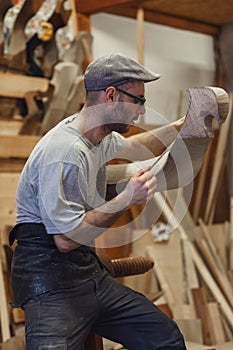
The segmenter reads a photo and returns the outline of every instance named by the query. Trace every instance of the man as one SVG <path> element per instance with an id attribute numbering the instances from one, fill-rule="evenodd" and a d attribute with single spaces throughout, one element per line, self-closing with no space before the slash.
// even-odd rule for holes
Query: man
<path id="1" fill-rule="evenodd" d="M 81 350 L 88 334 L 92 331 L 121 344 L 129 350 L 158 349 L 185 349 L 184 340 L 175 323 L 164 314 L 152 303 L 143 296 L 114 280 L 91 248 L 96 238 L 116 221 L 122 213 L 134 204 L 145 203 L 151 199 L 156 189 L 156 179 L 149 168 L 139 170 L 129 181 L 125 188 L 110 201 L 105 202 L 106 188 L 106 162 L 117 157 L 127 157 L 131 160 L 149 158 L 164 149 L 164 145 L 172 142 L 183 123 L 183 119 L 155 130 L 150 134 L 145 133 L 126 138 L 118 134 L 127 132 L 141 114 L 145 113 L 144 83 L 158 79 L 159 75 L 149 71 L 132 59 L 119 54 L 114 54 L 97 59 L 88 66 L 84 78 L 87 95 L 86 104 L 80 113 L 64 120 L 46 134 L 35 147 L 22 171 L 17 194 L 17 224 L 10 233 L 10 241 L 17 240 L 12 269 L 12 285 L 14 293 L 14 305 L 25 309 L 27 350 L 57 349 Z"/>

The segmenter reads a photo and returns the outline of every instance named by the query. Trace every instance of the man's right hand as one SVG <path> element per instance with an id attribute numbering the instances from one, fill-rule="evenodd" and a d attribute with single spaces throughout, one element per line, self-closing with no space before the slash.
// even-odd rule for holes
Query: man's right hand
<path id="1" fill-rule="evenodd" d="M 145 202 L 150 200 L 155 192 L 157 185 L 157 180 L 155 176 L 150 170 L 150 168 L 146 168 L 148 169 L 142 169 L 137 173 L 133 176 L 131 178 L 123 192 L 126 197 L 126 201 L 127 201 L 129 207 L 134 204 L 142 204 Z"/>
<path id="2" fill-rule="evenodd" d="M 86 212 L 82 222 L 77 227 L 70 231 L 65 233 L 65 235 L 72 240 L 65 241 L 63 236 L 58 237 L 58 235 L 54 235 L 56 245 L 59 247 L 60 251 L 65 252 L 76 248 L 77 243 L 87 245 L 92 242 L 107 229 L 113 225 L 123 212 L 129 208 L 134 204 L 142 204 L 151 199 L 156 189 L 157 180 L 155 176 L 151 171 L 149 167 L 138 172 L 133 176 L 131 178 L 123 191 L 119 193 L 116 197 L 97 208 Z"/>

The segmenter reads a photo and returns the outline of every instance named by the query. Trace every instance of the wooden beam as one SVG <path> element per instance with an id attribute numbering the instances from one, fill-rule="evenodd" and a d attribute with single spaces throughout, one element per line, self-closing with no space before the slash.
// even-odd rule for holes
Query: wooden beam
<path id="1" fill-rule="evenodd" d="M 5 136 L 1 135 L 3 136 L 0 136 L 0 157 L 3 158 L 28 158 L 32 150 L 41 137 L 39 136 L 27 135 Z"/>
<path id="2" fill-rule="evenodd" d="M 192 289 L 193 299 L 194 299 L 194 303 L 198 318 L 201 319 L 202 328 L 204 344 L 209 345 L 213 345 L 213 335 L 211 331 L 211 324 L 210 317 L 207 306 L 208 304 L 207 295 L 206 290 L 202 287 L 198 288 Z"/>
<path id="3" fill-rule="evenodd" d="M 85 31 L 89 33 L 91 32 L 91 23 L 90 16 L 85 15 L 80 13 L 77 13 L 78 29 L 78 31 Z"/>
<path id="4" fill-rule="evenodd" d="M 173 27 L 180 29 L 192 31 L 210 35 L 212 36 L 216 36 L 220 33 L 220 28 L 216 26 L 203 23 L 202 22 L 194 21 L 187 19 L 179 17 L 171 16 L 162 14 L 157 12 L 157 13 L 149 11 L 145 11 L 145 19 L 146 21 L 154 23 L 168 26 Z"/>
<path id="5" fill-rule="evenodd" d="M 137 11 L 137 44 L 138 58 L 138 62 L 143 65 L 144 63 L 144 9 L 140 7 Z"/>
<path id="6" fill-rule="evenodd" d="M 180 231 L 181 239 L 186 241 L 186 245 L 187 245 L 190 252 L 191 257 L 199 273 L 205 282 L 212 294 L 215 299 L 219 304 L 220 308 L 224 315 L 232 332 L 233 328 L 233 311 L 219 287 L 212 275 L 206 266 L 201 256 L 195 246 L 188 238 L 188 234 L 185 230 L 182 225 L 175 216 L 172 210 L 169 206 L 164 200 L 162 193 L 155 193 L 154 198 L 156 204 L 165 218 L 169 223 L 172 228 L 176 228 Z"/>
<path id="7" fill-rule="evenodd" d="M 23 122 L 23 118 L 21 119 L 7 118 L 5 119 L 1 119 L 0 122 L 0 135 L 17 135 L 22 126 Z"/>
<path id="8" fill-rule="evenodd" d="M 204 239 L 198 239 L 196 241 L 198 248 L 201 253 L 206 264 L 208 268 L 223 293 L 231 307 L 233 307 L 233 300 L 232 295 L 233 297 L 232 287 L 230 282 L 226 274 L 222 274 L 221 271 L 216 263 L 214 258 L 211 254 L 208 245 Z"/>
<path id="9" fill-rule="evenodd" d="M 20 173 L 23 169 L 24 166 L 27 159 L 28 158 L 1 158 L 0 161 L 0 173 Z"/>
<path id="10" fill-rule="evenodd" d="M 72 7 L 71 15 L 73 20 L 72 21 L 73 29 L 73 33 L 75 37 L 78 33 L 78 20 L 77 11 L 76 0 L 71 0 L 71 9 Z"/>
<path id="11" fill-rule="evenodd" d="M 220 191 L 219 184 L 219 180 L 221 175 L 221 171 L 223 171 L 222 167 L 224 166 L 224 159 L 226 152 L 227 147 L 227 143 L 229 136 L 231 121 L 233 114 L 233 94 L 231 91 L 230 96 L 230 104 L 228 116 L 225 123 L 221 126 L 219 134 L 218 139 L 217 147 L 215 152 L 214 165 L 212 171 L 209 190 L 206 207 L 204 217 L 204 222 L 209 224 L 213 223 L 211 221 L 213 218 L 211 214 L 212 207 L 215 209 L 214 205 L 216 205 L 217 197 L 219 189 Z"/>
<path id="12" fill-rule="evenodd" d="M 108 0 L 99 0 L 98 2 L 95 0 L 83 1 L 79 0 L 75 0 L 76 2 L 78 12 L 88 15 L 103 12 L 136 19 L 137 15 L 137 10 L 142 4 L 141 0 L 111 0 L 111 5 Z M 197 32 L 213 36 L 218 36 L 220 30 L 220 26 L 205 23 L 180 17 L 168 15 L 158 12 L 149 10 L 145 10 L 145 20 L 152 23 L 164 25 L 186 30 Z"/>
<path id="13" fill-rule="evenodd" d="M 231 196 L 230 203 L 230 226 L 229 243 L 229 270 L 233 272 L 233 196 Z M 232 276 L 233 278 L 233 273 Z"/>
<path id="14" fill-rule="evenodd" d="M 24 98 L 26 92 L 33 90 L 38 90 L 43 92 L 47 91 L 49 83 L 49 79 L 43 78 L 28 76 L 18 74 L 8 73 L 4 73 L 0 72 L 0 96 L 19 98 Z"/>
<path id="15" fill-rule="evenodd" d="M 226 341 L 224 331 L 223 325 L 220 313 L 220 309 L 218 303 L 214 302 L 211 302 L 207 303 L 207 311 L 209 315 L 209 323 L 212 339 L 213 337 L 213 344 L 222 344 Z"/>
<path id="16" fill-rule="evenodd" d="M 0 291 L 1 289 L 0 298 L 0 309 L 1 325 L 2 341 L 4 342 L 10 338 L 11 337 L 10 330 L 10 329 L 9 308 L 7 300 L 6 290 L 4 280 L 4 275 L 2 267 L 2 262 L 0 259 Z"/>
<path id="17" fill-rule="evenodd" d="M 232 331 L 233 327 L 233 313 L 232 309 L 229 304 L 219 287 L 212 275 L 206 266 L 204 262 L 199 254 L 198 250 L 195 247 L 191 242 L 192 241 L 187 240 L 187 244 L 189 245 L 191 255 L 194 263 L 201 276 L 205 282 L 212 294 L 215 299 L 219 304 L 220 308 L 229 324 L 229 326 Z"/>
<path id="18" fill-rule="evenodd" d="M 115 6 L 125 5 L 138 3 L 139 6 L 141 2 L 140 0 L 111 0 L 111 2 L 108 1 L 110 0 L 97 0 L 99 1 L 94 0 L 90 0 L 86 1 L 76 0 L 76 3 L 78 12 L 88 14 L 92 14 L 102 12 Z"/>
<path id="19" fill-rule="evenodd" d="M 156 24 L 159 24 L 176 28 L 190 31 L 197 32 L 213 36 L 218 36 L 220 32 L 220 27 L 215 25 L 211 25 L 200 22 L 178 17 L 167 15 L 162 14 L 162 13 L 145 10 L 144 17 L 145 21 Z M 120 7 L 116 7 L 109 9 L 105 9 L 106 14 L 107 13 L 135 19 L 137 15 L 137 7 L 124 6 Z"/>

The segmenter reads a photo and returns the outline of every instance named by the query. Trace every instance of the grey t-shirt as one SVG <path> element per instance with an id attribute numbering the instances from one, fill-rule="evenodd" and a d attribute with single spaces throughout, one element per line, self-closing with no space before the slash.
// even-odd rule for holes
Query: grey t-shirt
<path id="1" fill-rule="evenodd" d="M 35 147 L 27 161 L 20 178 L 17 194 L 17 223 L 27 222 L 36 223 L 44 223 L 47 233 L 52 234 L 65 233 L 73 229 L 79 225 L 83 219 L 86 211 L 99 206 L 105 202 L 106 186 L 106 162 L 116 157 L 124 145 L 126 139 L 117 133 L 113 132 L 105 138 L 96 146 L 95 146 L 72 126 L 72 120 L 79 116 L 75 115 L 65 119 L 43 137 Z"/>

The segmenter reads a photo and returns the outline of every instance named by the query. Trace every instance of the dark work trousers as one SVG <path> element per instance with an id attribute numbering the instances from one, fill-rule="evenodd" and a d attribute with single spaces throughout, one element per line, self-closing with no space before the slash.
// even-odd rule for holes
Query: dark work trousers
<path id="1" fill-rule="evenodd" d="M 107 272 L 103 272 L 98 277 L 94 279 L 72 288 L 59 290 L 45 293 L 31 299 L 23 305 L 26 317 L 26 336 L 27 350 L 81 350 L 86 338 L 91 331 L 122 345 L 129 350 L 150 350 L 154 349 L 173 350 L 181 350 L 186 349 L 183 338 L 176 324 L 140 293 L 136 292 L 120 283 L 111 277 Z"/>

